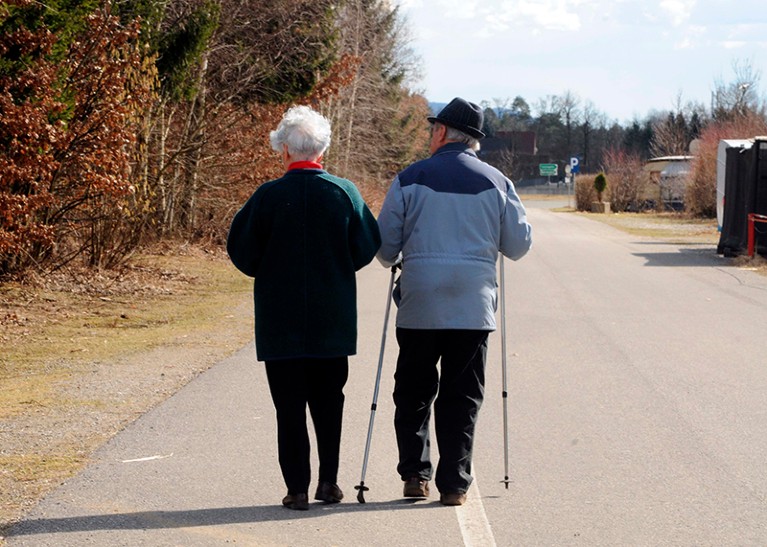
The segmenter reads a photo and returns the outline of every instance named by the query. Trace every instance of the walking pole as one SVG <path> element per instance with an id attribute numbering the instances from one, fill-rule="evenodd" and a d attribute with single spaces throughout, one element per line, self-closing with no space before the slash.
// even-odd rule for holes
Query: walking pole
<path id="1" fill-rule="evenodd" d="M 506 342 L 506 326 L 505 291 L 504 258 L 500 254 L 500 282 L 501 304 L 501 339 L 502 361 L 502 389 L 503 411 L 504 443 L 504 480 L 500 482 L 505 484 L 507 490 L 510 482 L 509 475 L 509 452 L 508 448 L 509 444 L 508 435 L 508 404 L 507 381 Z"/>
<path id="2" fill-rule="evenodd" d="M 370 489 L 364 484 L 372 435 L 375 414 L 377 406 L 377 401 L 382 370 L 388 322 L 390 311 L 394 283 L 397 267 L 392 265 L 387 298 L 380 351 L 370 416 L 362 469 L 360 484 L 354 488 L 358 490 L 357 499 L 359 503 L 365 503 L 364 492 Z"/>

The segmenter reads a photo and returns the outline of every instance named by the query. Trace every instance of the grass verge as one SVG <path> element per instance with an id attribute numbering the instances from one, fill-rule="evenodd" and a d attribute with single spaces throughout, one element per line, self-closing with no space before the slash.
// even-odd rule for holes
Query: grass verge
<path id="1" fill-rule="evenodd" d="M 675 213 L 649 213 L 619 213 L 607 214 L 577 213 L 607 224 L 630 234 L 638 236 L 663 239 L 682 244 L 689 243 L 707 243 L 716 244 L 719 239 L 716 220 L 691 218 Z"/>
<path id="2" fill-rule="evenodd" d="M 4 348 L 0 358 L 0 542 L 3 529 L 16 520 L 42 496 L 84 466 L 95 449 L 130 422 L 179 389 L 198 373 L 245 345 L 253 336 L 251 281 L 236 271 L 221 251 L 207 252 L 197 248 L 163 249 L 138 257 L 121 271 L 96 275 L 73 272 L 0 285 L 0 343 Z"/>
<path id="3" fill-rule="evenodd" d="M 720 238 L 716 219 L 707 219 L 691 218 L 679 213 L 626 213 L 598 214 L 579 212 L 578 214 L 602 222 L 627 233 L 640 237 L 659 239 L 678 245 L 707 245 L 716 246 Z M 752 258 L 745 255 L 735 258 L 733 263 L 737 268 L 753 271 L 762 275 L 767 275 L 767 261 L 758 254 Z"/>

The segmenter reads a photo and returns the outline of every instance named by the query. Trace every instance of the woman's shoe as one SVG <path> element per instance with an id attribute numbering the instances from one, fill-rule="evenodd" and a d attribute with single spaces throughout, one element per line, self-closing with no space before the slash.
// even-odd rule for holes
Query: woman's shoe
<path id="1" fill-rule="evenodd" d="M 282 503 L 287 508 L 295 510 L 308 510 L 309 508 L 308 495 L 305 493 L 301 493 L 297 494 L 289 494 L 283 498 Z"/>

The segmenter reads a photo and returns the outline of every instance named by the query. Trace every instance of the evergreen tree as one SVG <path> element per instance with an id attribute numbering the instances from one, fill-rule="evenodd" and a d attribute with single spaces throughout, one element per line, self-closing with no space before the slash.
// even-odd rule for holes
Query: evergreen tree
<path id="1" fill-rule="evenodd" d="M 489 137 L 493 137 L 499 128 L 501 123 L 500 119 L 495 110 L 485 103 L 483 111 L 484 114 L 482 131 Z"/>

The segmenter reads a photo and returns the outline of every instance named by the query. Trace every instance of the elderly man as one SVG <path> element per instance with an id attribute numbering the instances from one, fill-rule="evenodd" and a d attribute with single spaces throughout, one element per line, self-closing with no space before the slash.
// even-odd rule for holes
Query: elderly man
<path id="1" fill-rule="evenodd" d="M 290 509 L 308 510 L 308 489 L 310 481 L 310 447 L 306 419 L 306 406 L 310 410 L 316 434 L 319 460 L 319 482 L 314 499 L 330 503 L 339 502 L 344 496 L 337 482 L 344 397 L 343 391 L 348 375 L 348 356 L 356 353 L 357 321 L 355 272 L 372 261 L 381 242 L 375 219 L 352 182 L 333 176 L 324 170 L 320 161 L 330 142 L 331 130 L 329 121 L 305 105 L 289 109 L 277 129 L 270 134 L 272 148 L 281 155 L 286 171 L 282 178 L 261 185 L 235 216 L 228 236 L 227 249 L 234 266 L 254 279 L 255 324 L 257 359 L 264 362 L 277 417 L 279 462 L 288 491 L 282 503 Z"/>
<path id="2" fill-rule="evenodd" d="M 476 153 L 482 136 L 483 113 L 479 106 L 456 97 L 435 117 L 431 117 L 431 157 L 409 166 L 395 178 L 387 194 L 378 221 L 383 243 L 377 257 L 387 267 L 401 261 L 402 273 L 395 297 L 398 306 L 396 334 L 400 350 L 395 373 L 394 401 L 396 408 L 394 421 L 399 452 L 398 473 L 404 482 L 404 497 L 427 497 L 433 470 L 429 449 L 429 422 L 433 403 L 436 433 L 440 456 L 434 479 L 444 505 L 463 505 L 472 480 L 471 467 L 475 424 L 483 398 L 488 333 L 496 328 L 496 262 L 499 252 L 516 261 L 531 248 L 531 227 L 511 181 L 496 169 L 478 159 Z"/>

